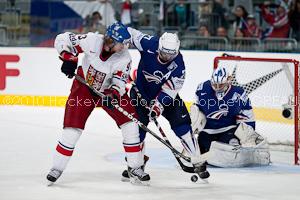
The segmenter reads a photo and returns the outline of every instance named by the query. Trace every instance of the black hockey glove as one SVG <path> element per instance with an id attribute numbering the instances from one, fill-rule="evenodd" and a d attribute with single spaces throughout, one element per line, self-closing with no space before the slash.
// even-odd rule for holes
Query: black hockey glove
<path id="1" fill-rule="evenodd" d="M 76 71 L 77 67 L 78 58 L 72 54 L 64 51 L 65 52 L 62 52 L 59 58 L 63 61 L 63 63 L 61 67 L 61 71 L 69 78 L 73 78 L 75 74 L 75 69 Z"/>
<path id="2" fill-rule="evenodd" d="M 63 61 L 63 63 L 61 67 L 61 71 L 69 78 L 70 78 L 70 79 L 74 77 L 75 73 L 75 71 L 77 68 L 77 63 L 72 61 Z"/>

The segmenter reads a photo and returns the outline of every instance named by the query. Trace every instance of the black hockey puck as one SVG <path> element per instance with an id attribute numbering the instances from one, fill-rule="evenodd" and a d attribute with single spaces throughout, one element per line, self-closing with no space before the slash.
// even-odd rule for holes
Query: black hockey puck
<path id="1" fill-rule="evenodd" d="M 193 182 L 197 182 L 198 180 L 198 176 L 197 175 L 193 175 L 192 177 L 191 175 L 191 181 Z"/>

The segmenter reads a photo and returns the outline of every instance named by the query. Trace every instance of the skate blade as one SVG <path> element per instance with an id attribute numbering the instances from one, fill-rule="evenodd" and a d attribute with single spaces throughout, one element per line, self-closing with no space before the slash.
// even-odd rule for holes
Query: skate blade
<path id="1" fill-rule="evenodd" d="M 203 183 L 208 184 L 209 184 L 208 178 L 206 179 L 199 178 Z"/>
<path id="2" fill-rule="evenodd" d="M 55 182 L 47 181 L 47 185 L 48 187 L 53 185 L 54 183 Z"/>
<path id="3" fill-rule="evenodd" d="M 130 183 L 137 186 L 150 186 L 150 181 L 141 181 L 137 178 L 131 177 L 130 179 Z"/>
<path id="4" fill-rule="evenodd" d="M 125 177 L 121 177 L 121 181 L 124 182 L 130 182 L 130 178 Z"/>

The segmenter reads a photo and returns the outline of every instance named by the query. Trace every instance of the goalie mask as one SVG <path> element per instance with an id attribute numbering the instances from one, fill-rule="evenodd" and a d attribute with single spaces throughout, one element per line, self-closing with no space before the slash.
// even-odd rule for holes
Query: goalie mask
<path id="1" fill-rule="evenodd" d="M 164 62 L 168 62 L 172 60 L 178 55 L 180 44 L 177 34 L 165 32 L 159 39 L 159 46 L 158 50 L 159 54 L 159 59 Z"/>
<path id="2" fill-rule="evenodd" d="M 224 67 L 218 67 L 213 73 L 211 79 L 211 85 L 214 90 L 216 93 L 218 97 L 223 97 L 228 89 L 231 83 L 231 77 L 228 72 Z"/>

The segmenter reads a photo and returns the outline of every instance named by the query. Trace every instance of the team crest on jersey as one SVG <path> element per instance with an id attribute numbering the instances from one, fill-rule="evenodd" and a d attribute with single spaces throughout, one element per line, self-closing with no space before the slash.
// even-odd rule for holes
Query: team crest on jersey
<path id="1" fill-rule="evenodd" d="M 240 100 L 244 102 L 246 102 L 248 99 L 248 97 L 245 91 L 242 95 L 236 92 L 233 94 L 232 100 L 236 102 Z"/>
<path id="2" fill-rule="evenodd" d="M 144 70 L 141 72 L 145 75 L 144 76 L 148 82 L 156 82 L 154 83 L 159 84 L 161 83 L 163 79 L 166 79 L 167 80 L 171 74 L 178 66 L 175 62 L 173 62 L 166 68 L 170 71 L 164 75 L 160 70 L 153 71 L 155 72 L 152 74 Z"/>
<path id="3" fill-rule="evenodd" d="M 86 77 L 87 83 L 91 86 L 96 90 L 99 91 L 101 88 L 105 78 L 106 74 L 102 72 L 98 71 L 95 69 L 90 65 L 88 70 L 87 73 Z"/>
<path id="4" fill-rule="evenodd" d="M 221 118 L 223 116 L 227 116 L 228 112 L 229 112 L 228 107 L 229 106 L 225 104 L 221 104 L 219 107 L 219 110 L 213 112 L 207 115 L 207 118 L 213 119 L 217 119 L 217 120 Z"/>
<path id="5" fill-rule="evenodd" d="M 179 66 L 173 61 L 167 68 L 168 70 L 173 71 Z"/>
<path id="6" fill-rule="evenodd" d="M 144 76 L 148 82 L 155 82 L 156 84 L 160 84 L 162 80 L 164 77 L 163 73 L 161 71 L 157 70 L 152 74 L 148 73 L 148 72 L 143 70 L 142 73 L 143 71 Z"/>

